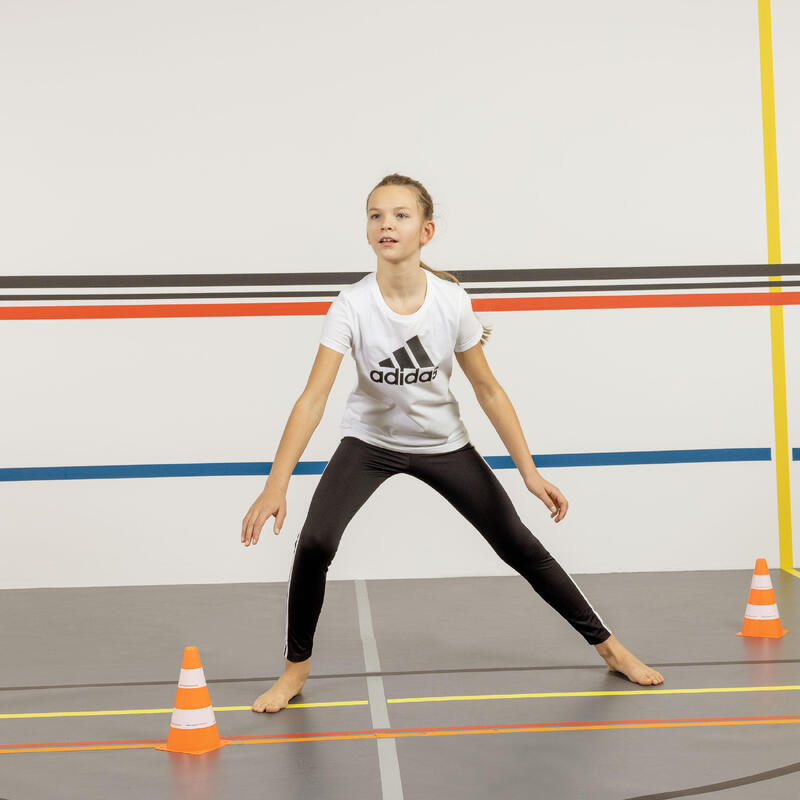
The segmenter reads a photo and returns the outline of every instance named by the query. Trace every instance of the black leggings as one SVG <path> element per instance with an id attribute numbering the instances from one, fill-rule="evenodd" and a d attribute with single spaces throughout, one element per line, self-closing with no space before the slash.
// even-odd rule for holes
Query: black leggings
<path id="1" fill-rule="evenodd" d="M 311 656 L 314 635 L 324 599 L 326 575 L 347 524 L 380 484 L 392 475 L 403 473 L 411 475 L 430 485 L 458 510 L 485 538 L 501 559 L 523 576 L 538 594 L 560 614 L 592 645 L 604 642 L 611 634 L 575 583 L 521 520 L 505 490 L 487 463 L 470 443 L 459 449 L 445 453 L 421 454 L 394 451 L 373 445 L 351 436 L 344 436 L 323 472 L 313 495 L 305 522 L 296 540 L 293 565 L 287 592 L 285 658 L 294 662 L 306 660 Z"/>

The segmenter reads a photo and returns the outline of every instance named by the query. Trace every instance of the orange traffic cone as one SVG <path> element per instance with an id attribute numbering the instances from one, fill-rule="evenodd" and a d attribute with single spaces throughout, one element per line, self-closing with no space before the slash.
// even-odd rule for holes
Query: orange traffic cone
<path id="1" fill-rule="evenodd" d="M 735 635 L 742 636 L 780 638 L 789 631 L 782 629 L 776 601 L 766 560 L 759 557 L 756 562 L 744 618 L 742 630 Z"/>
<path id="2" fill-rule="evenodd" d="M 157 745 L 154 749 L 191 754 L 201 754 L 213 751 L 229 743 L 220 739 L 202 666 L 197 648 L 193 646 L 186 646 L 184 652 L 167 742 L 163 745 Z"/>

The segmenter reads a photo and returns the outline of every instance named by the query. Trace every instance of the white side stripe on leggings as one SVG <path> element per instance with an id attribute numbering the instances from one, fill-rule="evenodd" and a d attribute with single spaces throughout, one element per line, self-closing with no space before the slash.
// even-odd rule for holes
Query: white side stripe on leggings
<path id="1" fill-rule="evenodd" d="M 567 573 L 568 576 L 580 593 L 583 596 L 587 603 L 598 618 L 603 626 L 610 632 L 612 632 L 610 627 L 604 622 L 597 611 L 591 604 L 586 597 L 580 588 L 571 576 Z"/>

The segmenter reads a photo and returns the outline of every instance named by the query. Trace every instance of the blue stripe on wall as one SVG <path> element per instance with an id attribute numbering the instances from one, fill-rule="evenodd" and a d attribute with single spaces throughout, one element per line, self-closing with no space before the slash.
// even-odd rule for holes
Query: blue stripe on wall
<path id="1" fill-rule="evenodd" d="M 771 461 L 771 448 L 715 448 L 706 449 L 663 450 L 580 453 L 532 455 L 536 467 L 593 466 L 647 464 L 737 461 Z M 485 457 L 488 464 L 495 469 L 516 468 L 510 456 Z"/>
<path id="2" fill-rule="evenodd" d="M 46 467 L 0 468 L 0 481 L 72 480 L 79 479 L 149 478 L 250 475 L 267 476 L 274 462 L 209 462 L 204 463 L 109 465 Z M 771 461 L 771 448 L 715 448 L 709 449 L 662 450 L 532 455 L 537 468 L 581 466 L 714 462 Z M 323 472 L 328 461 L 300 461 L 293 471 L 293 475 L 317 475 Z M 483 457 L 492 469 L 509 469 L 516 468 L 510 456 Z M 793 460 L 800 460 L 800 448 L 793 448 L 792 453 Z"/>

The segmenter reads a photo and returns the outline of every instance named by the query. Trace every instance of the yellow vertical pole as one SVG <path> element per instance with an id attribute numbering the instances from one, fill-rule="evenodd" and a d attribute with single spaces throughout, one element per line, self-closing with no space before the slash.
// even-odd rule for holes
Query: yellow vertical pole
<path id="1" fill-rule="evenodd" d="M 776 475 L 780 568 L 799 577 L 800 573 L 794 569 L 791 522 L 788 434 L 783 314 L 783 306 L 779 304 L 769 306 L 771 343 Z M 758 0 L 758 16 L 764 159 L 768 264 L 781 265 L 776 135 L 770 0 Z M 769 292 L 781 292 L 781 286 L 770 286 Z M 770 281 L 781 281 L 781 276 L 770 276 Z"/>

